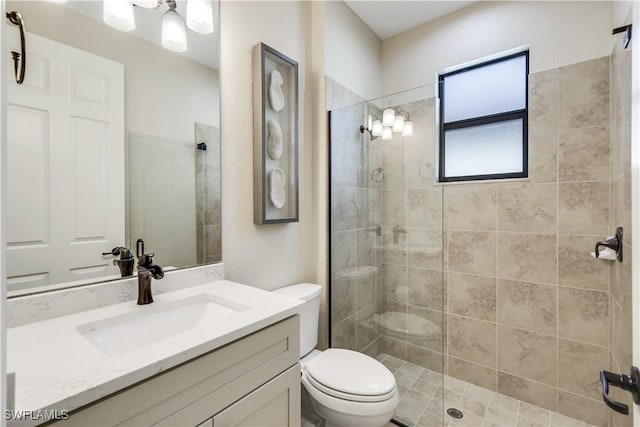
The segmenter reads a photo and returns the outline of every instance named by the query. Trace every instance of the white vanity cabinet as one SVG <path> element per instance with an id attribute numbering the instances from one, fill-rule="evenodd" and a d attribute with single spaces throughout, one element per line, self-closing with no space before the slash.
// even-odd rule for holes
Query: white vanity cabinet
<path id="1" fill-rule="evenodd" d="M 83 426 L 208 426 L 300 426 L 299 319 L 297 315 L 288 318 L 130 387 L 70 413 L 70 419 L 54 423 L 60 427 Z"/>

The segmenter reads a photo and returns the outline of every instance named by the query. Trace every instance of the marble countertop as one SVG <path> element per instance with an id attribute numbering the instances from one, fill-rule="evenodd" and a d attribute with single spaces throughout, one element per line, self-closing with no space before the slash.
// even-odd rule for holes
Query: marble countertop
<path id="1" fill-rule="evenodd" d="M 245 336 L 297 313 L 302 302 L 291 298 L 233 282 L 222 280 L 153 296 L 155 303 L 138 307 L 135 300 L 11 328 L 7 330 L 7 372 L 15 372 L 15 410 L 64 410 L 71 411 Z M 145 310 L 152 312 L 161 304 L 201 294 L 210 294 L 238 302 L 250 308 L 225 321 L 210 323 L 127 352 L 111 356 L 104 355 L 76 329 L 81 325 L 122 314 Z"/>

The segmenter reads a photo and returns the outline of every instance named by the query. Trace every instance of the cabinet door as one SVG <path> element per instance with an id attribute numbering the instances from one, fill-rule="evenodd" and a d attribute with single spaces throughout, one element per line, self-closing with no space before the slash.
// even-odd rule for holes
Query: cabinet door
<path id="1" fill-rule="evenodd" d="M 300 368 L 296 365 L 227 408 L 213 417 L 213 427 L 243 426 L 250 427 L 258 426 L 267 427 L 300 426 Z"/>

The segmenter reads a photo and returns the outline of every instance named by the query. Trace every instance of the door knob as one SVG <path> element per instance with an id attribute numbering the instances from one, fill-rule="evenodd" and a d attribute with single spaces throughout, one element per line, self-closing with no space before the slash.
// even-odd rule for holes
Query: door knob
<path id="1" fill-rule="evenodd" d="M 600 377 L 602 389 L 602 394 L 603 400 L 607 406 L 616 411 L 625 415 L 629 415 L 629 409 L 628 405 L 612 400 L 609 396 L 609 386 L 618 387 L 624 390 L 632 393 L 633 400 L 636 404 L 640 404 L 640 370 L 636 367 L 632 366 L 630 375 L 614 373 L 604 370 L 600 371 Z"/>

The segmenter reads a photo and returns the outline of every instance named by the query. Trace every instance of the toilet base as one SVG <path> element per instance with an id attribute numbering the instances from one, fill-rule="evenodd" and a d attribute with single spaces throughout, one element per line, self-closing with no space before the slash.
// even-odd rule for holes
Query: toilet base
<path id="1" fill-rule="evenodd" d="M 316 413 L 325 421 L 325 427 L 383 427 L 391 420 L 399 401 L 397 391 L 391 399 L 382 402 L 368 403 L 346 401 L 329 396 L 313 388 L 303 375 L 302 382 L 303 392 Z"/>
<path id="2" fill-rule="evenodd" d="M 383 427 L 393 418 L 393 412 L 372 416 L 356 416 L 337 412 L 324 406 L 317 402 L 312 400 L 312 404 L 317 413 L 325 420 L 324 427 Z"/>

